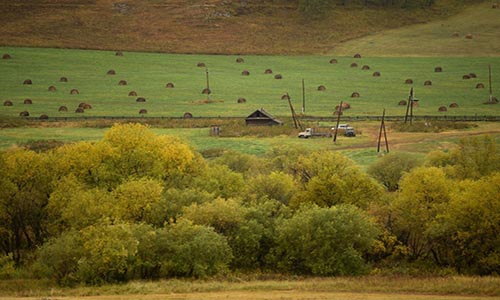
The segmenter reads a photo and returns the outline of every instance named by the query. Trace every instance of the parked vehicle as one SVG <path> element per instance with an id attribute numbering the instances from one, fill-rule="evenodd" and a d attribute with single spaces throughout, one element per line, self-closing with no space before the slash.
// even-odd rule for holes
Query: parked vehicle
<path id="1" fill-rule="evenodd" d="M 332 135 L 331 129 L 330 131 L 329 129 L 326 131 L 322 131 L 318 129 L 310 128 L 306 128 L 305 131 L 299 133 L 298 136 L 300 138 L 319 137 L 331 137 Z"/>

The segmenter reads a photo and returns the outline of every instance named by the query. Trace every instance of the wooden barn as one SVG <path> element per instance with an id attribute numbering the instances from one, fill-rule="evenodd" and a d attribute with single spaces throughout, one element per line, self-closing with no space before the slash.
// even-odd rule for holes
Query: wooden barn
<path id="1" fill-rule="evenodd" d="M 282 125 L 283 123 L 267 112 L 262 108 L 256 110 L 245 119 L 246 121 L 246 125 L 259 126 L 267 126 L 278 125 Z"/>

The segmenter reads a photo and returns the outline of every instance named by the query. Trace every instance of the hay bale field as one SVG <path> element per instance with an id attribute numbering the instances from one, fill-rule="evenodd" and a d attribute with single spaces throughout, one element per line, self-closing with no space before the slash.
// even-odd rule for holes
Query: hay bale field
<path id="1" fill-rule="evenodd" d="M 496 70 L 500 70 L 500 57 L 469 58 L 465 57 L 364 57 L 355 61 L 359 68 L 350 68 L 353 56 L 336 56 L 334 66 L 329 62 L 333 57 L 317 56 L 245 56 L 244 66 L 251 76 L 240 76 L 243 64 L 234 63 L 237 57 L 220 55 L 187 55 L 156 53 L 135 53 L 121 57 L 114 56 L 115 52 L 84 50 L 12 48 L 1 48 L 3 53 L 8 53 L 16 58 L 11 61 L 0 61 L 0 83 L 2 102 L 9 99 L 21 102 L 27 98 L 35 100 L 29 111 L 33 116 L 50 115 L 61 106 L 72 108 L 76 104 L 71 99 L 96 105 L 84 113 L 90 116 L 137 116 L 140 108 L 135 101 L 139 96 L 147 99 L 148 116 L 180 117 L 187 111 L 198 117 L 236 116 L 245 117 L 250 113 L 248 104 L 252 102 L 252 108 L 264 108 L 277 117 L 289 117 L 290 110 L 287 103 L 278 100 L 288 92 L 296 108 L 302 99 L 302 82 L 304 78 L 308 115 L 331 117 L 333 109 L 331 101 L 348 100 L 355 90 L 363 97 L 356 98 L 356 105 L 348 111 L 350 116 L 370 115 L 386 105 L 387 115 L 401 115 L 400 105 L 387 105 L 407 98 L 411 86 L 416 83 L 415 88 L 416 97 L 421 100 L 418 113 L 422 115 L 439 115 L 437 108 L 444 103 L 459 102 L 460 107 L 448 110 L 447 115 L 500 115 L 499 105 L 481 105 L 490 98 L 487 86 L 488 72 L 487 65 L 491 65 L 494 72 L 492 87 L 500 87 L 500 76 L 495 76 Z M 207 87 L 205 68 L 196 68 L 198 61 L 211 67 L 209 75 L 210 94 L 200 97 L 200 93 Z M 19 112 L 0 105 L 0 117 L 18 117 Z M 368 66 L 383 75 L 375 81 L 371 75 L 361 71 L 361 66 Z M 61 87 L 61 74 L 70 80 L 73 87 Z M 321 85 L 325 86 L 327 92 L 311 94 Z M 247 105 L 238 104 L 236 100 L 243 95 L 247 100 Z M 47 87 L 55 85 L 59 91 L 47 94 Z M 424 80 L 431 80 L 433 88 L 423 88 Z M 105 75 L 111 69 L 122 78 Z M 175 89 L 166 91 L 166 83 L 175 84 Z M 127 79 L 127 87 L 116 84 L 122 79 Z M 199 99 L 208 99 L 209 105 L 200 105 Z M 47 64 L 47 57 L 58 57 L 51 64 Z M 69 96 L 72 88 L 78 89 L 79 93 Z M 443 67 L 443 72 L 433 72 L 437 66 Z M 470 80 L 460 80 L 464 74 L 470 76 Z M 32 84 L 20 85 L 27 78 Z M 483 83 L 484 88 L 474 88 L 479 83 Z M 481 80 L 475 80 L 472 73 Z"/>

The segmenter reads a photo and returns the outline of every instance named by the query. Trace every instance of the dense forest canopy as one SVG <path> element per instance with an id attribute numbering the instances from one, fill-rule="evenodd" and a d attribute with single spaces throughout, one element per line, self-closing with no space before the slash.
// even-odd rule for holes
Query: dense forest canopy
<path id="1" fill-rule="evenodd" d="M 117 124 L 98 142 L 77 142 L 38 152 L 16 147 L 0 152 L 0 250 L 0 278 L 20 276 L 52 279 L 61 284 L 119 282 L 135 279 L 152 279 L 176 277 L 203 277 L 227 271 L 263 272 L 280 272 L 289 274 L 338 275 L 364 274 L 376 270 L 380 272 L 451 272 L 463 274 L 498 274 L 500 270 L 500 198 L 500 154 L 497 142 L 488 136 L 462 139 L 451 152 L 434 151 L 422 160 L 409 155 L 392 153 L 382 157 L 365 172 L 344 156 L 336 152 L 299 149 L 274 149 L 262 157 L 232 152 L 206 159 L 173 136 L 156 136 L 147 126 L 135 124 Z"/>

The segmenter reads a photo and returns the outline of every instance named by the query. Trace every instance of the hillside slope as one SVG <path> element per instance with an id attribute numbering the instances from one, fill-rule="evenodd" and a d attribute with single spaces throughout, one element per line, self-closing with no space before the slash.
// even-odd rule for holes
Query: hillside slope
<path id="1" fill-rule="evenodd" d="M 159 52 L 180 53 L 237 54 L 325 54 L 344 41 L 407 25 L 425 22 L 451 15 L 461 8 L 450 4 L 455 1 L 447 0 L 431 9 L 415 10 L 350 7 L 335 7 L 321 19 L 311 20 L 301 15 L 297 8 L 297 1 L 277 0 L 273 1 L 207 0 L 57 0 L 5 1 L 1 0 L 0 5 L 0 46 L 25 46 Z"/>
<path id="2" fill-rule="evenodd" d="M 446 19 L 381 32 L 361 38 L 352 40 L 335 47 L 332 52 L 338 55 L 348 55 L 356 51 L 371 56 L 464 56 L 485 57 L 500 56 L 500 9 L 489 2 L 472 6 L 456 15 Z"/>

